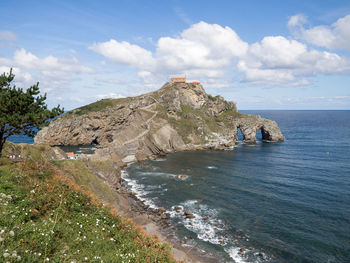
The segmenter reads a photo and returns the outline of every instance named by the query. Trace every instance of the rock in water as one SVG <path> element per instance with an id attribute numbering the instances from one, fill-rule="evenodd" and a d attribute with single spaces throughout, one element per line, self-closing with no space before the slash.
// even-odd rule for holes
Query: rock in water
<path id="1" fill-rule="evenodd" d="M 178 175 L 175 177 L 181 180 L 185 180 L 189 177 L 188 176 L 184 174 L 179 174 L 181 175 Z"/>
<path id="2" fill-rule="evenodd" d="M 104 99 L 76 109 L 69 112 L 51 122 L 49 126 L 40 130 L 34 140 L 35 144 L 64 145 L 85 145 L 93 143 L 98 144 L 98 148 L 90 158 L 100 160 L 111 160 L 120 167 L 130 162 L 151 159 L 175 151 L 201 149 L 222 149 L 231 148 L 237 140 L 237 130 L 241 129 L 245 142 L 256 142 L 256 131 L 261 130 L 263 140 L 276 142 L 285 140 L 276 122 L 253 115 L 246 115 L 238 112 L 234 102 L 227 102 L 220 96 L 213 97 L 205 92 L 202 85 L 193 83 L 166 83 L 162 88 L 154 92 L 135 97 L 120 99 Z"/>
<path id="3" fill-rule="evenodd" d="M 191 219 L 195 218 L 195 216 L 189 211 L 185 211 L 183 215 L 186 217 L 184 218 Z"/>

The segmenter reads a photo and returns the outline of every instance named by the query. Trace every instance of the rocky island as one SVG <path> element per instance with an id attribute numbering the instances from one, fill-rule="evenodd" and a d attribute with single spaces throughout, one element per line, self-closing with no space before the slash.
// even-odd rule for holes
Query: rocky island
<path id="1" fill-rule="evenodd" d="M 110 159 L 120 167 L 130 162 L 152 159 L 160 155 L 176 151 L 206 149 L 221 149 L 232 148 L 238 139 L 237 133 L 240 128 L 245 142 L 256 142 L 256 131 L 262 130 L 262 140 L 274 142 L 284 141 L 284 137 L 275 121 L 262 118 L 256 115 L 248 115 L 237 112 L 236 103 L 226 101 L 220 96 L 212 96 L 206 93 L 201 84 L 197 83 L 176 83 L 168 82 L 158 90 L 141 96 L 118 99 L 104 99 L 71 111 L 51 122 L 49 126 L 42 129 L 35 138 L 35 144 L 47 144 L 52 146 L 67 145 L 84 145 L 95 143 L 99 145 L 93 158 Z"/>

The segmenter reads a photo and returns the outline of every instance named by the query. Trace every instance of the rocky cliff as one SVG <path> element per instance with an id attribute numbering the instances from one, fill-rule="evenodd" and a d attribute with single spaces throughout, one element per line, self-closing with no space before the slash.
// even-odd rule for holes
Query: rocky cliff
<path id="1" fill-rule="evenodd" d="M 96 143 L 100 146 L 95 155 L 96 158 L 111 158 L 121 166 L 129 162 L 151 158 L 163 154 L 179 150 L 202 149 L 221 149 L 232 147 L 237 140 L 237 132 L 240 128 L 245 142 L 256 142 L 256 131 L 261 130 L 263 140 L 276 142 L 285 140 L 276 122 L 253 115 L 246 115 L 238 112 L 235 103 L 226 101 L 220 96 L 215 97 L 208 95 L 200 84 L 188 83 L 166 83 L 162 88 L 154 92 L 135 97 L 120 99 L 105 99 L 74 110 L 65 114 L 40 131 L 35 138 L 35 144 L 64 145 L 83 145 Z"/>

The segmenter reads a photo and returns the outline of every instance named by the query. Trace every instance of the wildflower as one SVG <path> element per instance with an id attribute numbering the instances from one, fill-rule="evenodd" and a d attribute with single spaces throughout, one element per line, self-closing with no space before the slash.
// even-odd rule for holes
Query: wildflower
<path id="1" fill-rule="evenodd" d="M 6 258 L 10 256 L 10 254 L 6 252 L 3 254 L 4 259 L 5 258 Z"/>
<path id="2" fill-rule="evenodd" d="M 15 234 L 13 233 L 15 232 L 11 230 L 9 233 L 11 237 L 12 235 L 12 238 Z"/>

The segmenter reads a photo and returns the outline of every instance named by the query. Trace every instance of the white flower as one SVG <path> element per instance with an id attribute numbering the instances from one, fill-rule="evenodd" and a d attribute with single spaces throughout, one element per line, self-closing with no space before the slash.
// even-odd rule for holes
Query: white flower
<path id="1" fill-rule="evenodd" d="M 6 258 L 9 256 L 10 256 L 10 254 L 5 252 L 3 255 L 5 259 Z"/>
<path id="2" fill-rule="evenodd" d="M 12 235 L 12 238 L 15 234 L 13 233 L 15 232 L 11 230 L 9 233 L 11 237 Z"/>

